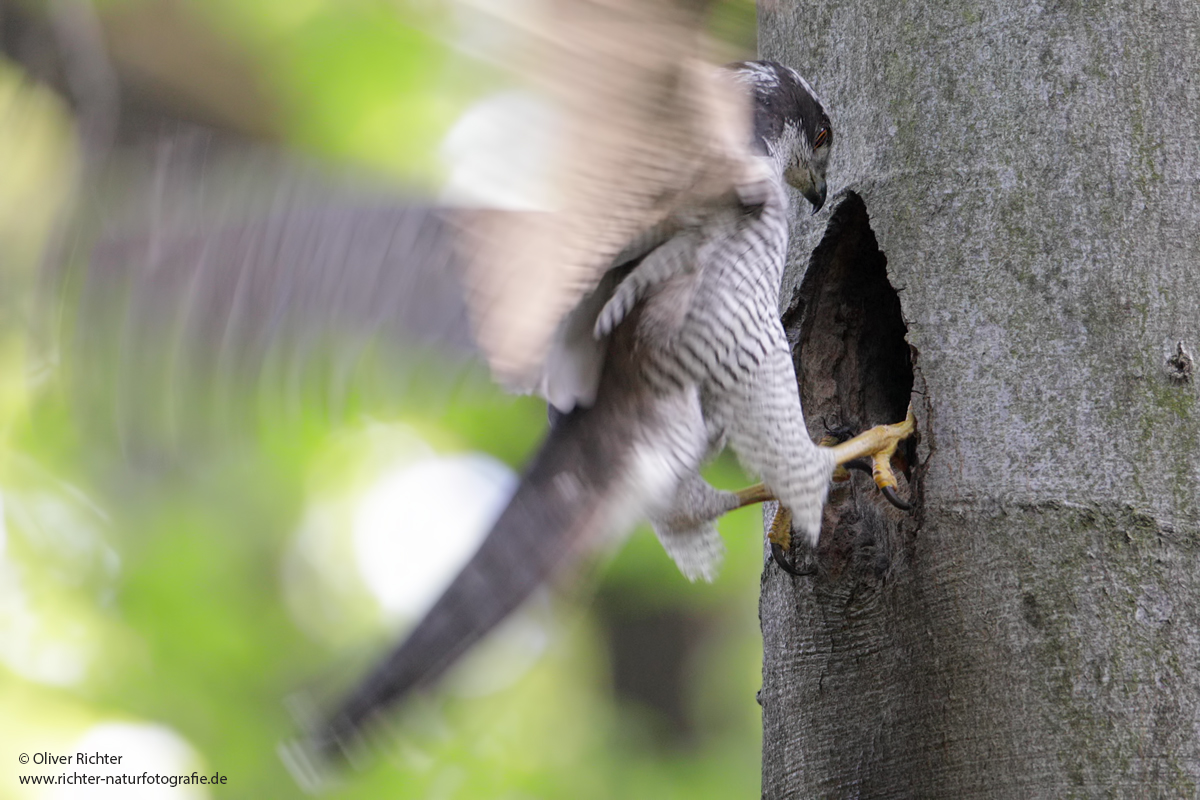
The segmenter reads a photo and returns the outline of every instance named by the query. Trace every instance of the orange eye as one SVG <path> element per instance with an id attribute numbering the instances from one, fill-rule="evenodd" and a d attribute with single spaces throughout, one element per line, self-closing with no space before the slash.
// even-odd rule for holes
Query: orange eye
<path id="1" fill-rule="evenodd" d="M 817 133 L 813 147 L 816 149 L 825 146 L 829 140 L 829 131 L 827 128 L 823 128 Z"/>

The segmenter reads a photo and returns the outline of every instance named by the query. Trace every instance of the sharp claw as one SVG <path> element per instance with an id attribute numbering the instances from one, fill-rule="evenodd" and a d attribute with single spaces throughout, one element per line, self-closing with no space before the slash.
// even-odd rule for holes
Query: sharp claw
<path id="1" fill-rule="evenodd" d="M 895 444 L 887 450 L 876 454 L 873 459 L 873 475 L 876 485 L 887 500 L 896 507 L 906 511 L 911 510 L 912 506 L 908 503 L 900 499 L 896 491 L 896 479 L 890 464 L 891 456 L 895 450 Z"/>
<path id="2" fill-rule="evenodd" d="M 880 487 L 881 492 L 890 503 L 897 508 L 906 511 L 911 511 L 913 507 L 911 504 L 900 499 L 896 493 L 894 487 L 888 486 Z"/>
<path id="3" fill-rule="evenodd" d="M 911 504 L 901 500 L 895 491 L 896 479 L 890 463 L 893 456 L 897 454 L 898 445 L 915 434 L 915 416 L 910 403 L 905 420 L 901 423 L 877 426 L 849 440 L 833 446 L 841 472 L 835 472 L 834 480 L 845 480 L 845 469 L 854 469 L 871 472 L 877 486 L 891 504 L 903 510 L 912 510 Z"/>
<path id="4" fill-rule="evenodd" d="M 873 468 L 871 462 L 865 458 L 856 458 L 842 465 L 845 468 L 850 469 L 854 469 L 865 472 L 869 474 L 873 473 Z"/>
<path id="5" fill-rule="evenodd" d="M 795 576 L 802 576 L 815 574 L 815 569 L 803 571 L 797 569 L 792 561 L 787 558 L 785 554 L 792 551 L 791 544 L 792 540 L 791 531 L 792 516 L 786 507 L 780 505 L 777 509 L 768 532 L 772 558 L 785 572 Z"/>
<path id="6" fill-rule="evenodd" d="M 911 504 L 901 499 L 896 492 L 895 486 L 886 484 L 882 485 L 877 485 L 884 497 L 895 507 L 907 511 L 911 511 L 913 507 Z M 857 470 L 871 474 L 874 474 L 874 468 L 870 461 L 865 458 L 858 458 L 841 465 L 845 468 Z M 893 482 L 895 478 L 890 478 Z"/>
<path id="7" fill-rule="evenodd" d="M 810 576 L 816 573 L 815 567 L 805 570 L 797 569 L 793 563 L 786 558 L 786 552 L 780 544 L 773 542 L 771 544 L 771 552 L 773 560 L 786 572 L 794 576 Z"/>

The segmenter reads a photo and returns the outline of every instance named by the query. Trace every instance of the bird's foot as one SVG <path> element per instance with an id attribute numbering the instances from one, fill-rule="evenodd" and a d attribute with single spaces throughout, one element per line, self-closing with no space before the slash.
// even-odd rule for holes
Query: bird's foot
<path id="1" fill-rule="evenodd" d="M 769 530 L 768 537 L 772 558 L 785 572 L 795 576 L 808 576 L 816 573 L 815 568 L 801 569 L 797 567 L 794 560 L 795 552 L 792 547 L 792 515 L 783 505 L 779 504 Z"/>
<path id="2" fill-rule="evenodd" d="M 815 574 L 815 569 L 804 570 L 797 568 L 794 562 L 794 552 L 792 548 L 792 516 L 789 510 L 780 503 L 777 508 L 768 533 L 768 538 L 772 559 L 783 569 L 791 575 L 802 576 Z M 739 504 L 738 508 L 762 502 L 778 501 L 773 493 L 763 483 L 758 483 L 736 492 Z"/>
<path id="3" fill-rule="evenodd" d="M 834 451 L 837 465 L 833 475 L 834 482 L 848 480 L 848 470 L 853 469 L 871 473 L 878 488 L 891 504 L 903 510 L 911 510 L 912 506 L 900 498 L 896 492 L 897 482 L 891 463 L 900 443 L 915 433 L 915 417 L 910 404 L 906 419 L 900 423 L 876 426 L 856 436 L 850 437 L 848 428 L 831 429 L 819 444 Z M 791 513 L 780 503 L 772 521 L 768 537 L 773 560 L 787 572 L 793 575 L 815 575 L 815 569 L 802 570 L 796 567 L 792 548 Z M 762 482 L 736 492 L 737 508 L 757 503 L 778 500 Z"/>
<path id="4" fill-rule="evenodd" d="M 899 498 L 896 492 L 897 481 L 891 463 L 900 442 L 912 436 L 915 431 L 915 417 L 910 404 L 906 418 L 903 422 L 877 426 L 843 442 L 826 446 L 834 451 L 839 470 L 856 469 L 871 473 L 876 484 L 886 499 L 895 506 L 904 510 L 911 510 L 912 506 Z M 835 470 L 834 480 L 838 480 L 838 474 Z"/>

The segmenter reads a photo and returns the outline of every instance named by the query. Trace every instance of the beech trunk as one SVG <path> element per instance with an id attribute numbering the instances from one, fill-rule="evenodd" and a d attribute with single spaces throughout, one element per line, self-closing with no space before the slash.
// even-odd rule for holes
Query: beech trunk
<path id="1" fill-rule="evenodd" d="M 911 392 L 920 430 L 901 489 L 916 505 L 909 514 L 887 507 L 864 475 L 834 489 L 812 577 L 792 577 L 769 562 L 762 578 L 764 798 L 940 798 L 1195 797 L 1200 783 L 1200 421 L 1192 358 L 1200 344 L 1200 9 L 1192 0 L 1128 3 L 1081 0 L 917 0 L 906 2 L 780 0 L 760 8 L 760 54 L 798 68 L 822 95 L 835 129 L 829 211 L 797 221 L 783 311 L 794 344 L 810 432 L 900 420 Z"/>

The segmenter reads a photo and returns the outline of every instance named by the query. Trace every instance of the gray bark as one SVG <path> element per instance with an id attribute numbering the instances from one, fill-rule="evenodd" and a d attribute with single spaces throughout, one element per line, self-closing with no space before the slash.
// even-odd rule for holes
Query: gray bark
<path id="1" fill-rule="evenodd" d="M 872 0 L 782 0 L 760 11 L 761 55 L 798 67 L 824 96 L 835 132 L 832 213 L 797 223 L 786 318 L 797 343 L 807 417 L 814 435 L 829 412 L 854 425 L 898 420 L 895 396 L 908 378 L 895 322 L 875 323 L 897 296 L 905 324 L 920 435 L 908 487 L 918 507 L 908 516 L 883 508 L 865 483 L 834 491 L 814 578 L 792 578 L 769 563 L 762 583 L 764 797 L 1192 797 L 1199 791 L 1200 764 L 1200 412 L 1190 359 L 1200 341 L 1200 5 L 1189 0 L 1125 4 L 1082 0 L 877 3 Z M 875 276 L 885 264 L 892 300 Z"/>

